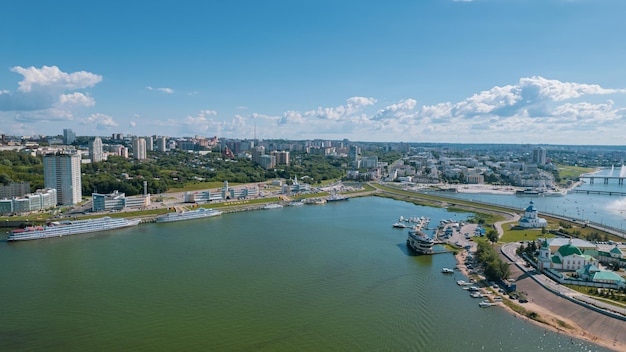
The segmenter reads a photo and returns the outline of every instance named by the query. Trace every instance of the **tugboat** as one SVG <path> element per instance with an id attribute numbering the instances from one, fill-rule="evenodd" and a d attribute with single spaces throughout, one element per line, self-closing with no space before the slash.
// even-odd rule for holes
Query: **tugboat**
<path id="1" fill-rule="evenodd" d="M 408 234 L 407 245 L 408 248 L 413 251 L 417 254 L 432 254 L 433 252 L 432 248 L 434 244 L 434 240 L 427 235 L 423 232 L 418 230 L 410 230 Z"/>

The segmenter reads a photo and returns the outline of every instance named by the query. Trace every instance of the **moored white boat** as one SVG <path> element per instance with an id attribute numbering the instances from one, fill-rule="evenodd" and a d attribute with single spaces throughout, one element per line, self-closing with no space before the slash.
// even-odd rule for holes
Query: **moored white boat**
<path id="1" fill-rule="evenodd" d="M 455 271 L 452 269 L 443 267 L 445 268 L 442 269 L 442 273 L 452 273 Z"/>
<path id="2" fill-rule="evenodd" d="M 140 219 L 110 218 L 112 217 L 105 217 L 82 220 L 65 221 L 53 222 L 43 226 L 30 226 L 23 229 L 18 229 L 8 232 L 7 241 L 12 241 L 31 240 L 65 236 L 86 233 L 104 231 L 133 226 L 140 224 Z"/>
<path id="3" fill-rule="evenodd" d="M 206 208 L 201 208 L 195 210 L 179 212 L 168 213 L 157 217 L 155 222 L 170 222 L 188 220 L 209 217 L 220 215 L 222 214 L 222 212 L 214 209 Z"/>
<path id="4" fill-rule="evenodd" d="M 412 250 L 418 254 L 432 254 L 432 248 L 434 244 L 434 240 L 427 235 L 421 231 L 417 230 L 411 230 L 408 234 L 408 238 L 406 243 L 408 248 Z"/>
<path id="5" fill-rule="evenodd" d="M 486 300 L 482 300 L 484 301 L 479 302 L 479 306 L 484 308 L 489 307 L 496 305 L 496 303 L 493 303 Z"/>

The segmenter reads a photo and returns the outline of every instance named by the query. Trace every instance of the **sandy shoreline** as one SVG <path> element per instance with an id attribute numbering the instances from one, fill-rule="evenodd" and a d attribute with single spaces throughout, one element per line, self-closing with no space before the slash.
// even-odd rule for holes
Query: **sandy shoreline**
<path id="1" fill-rule="evenodd" d="M 525 320 L 556 333 L 561 333 L 574 338 L 579 339 L 610 349 L 617 351 L 626 351 L 626 344 L 615 341 L 610 341 L 590 333 L 571 320 L 555 314 L 547 307 L 537 304 L 532 300 L 520 306 L 528 311 L 537 313 L 539 317 L 542 321 L 531 319 L 524 315 L 515 311 L 511 308 L 503 303 L 498 303 L 497 305 L 504 308 L 518 317 Z M 461 251 L 455 255 L 457 262 L 457 267 L 462 274 L 467 278 L 471 277 L 468 270 L 464 264 L 467 255 L 467 251 Z M 495 295 L 503 296 L 503 299 L 509 299 L 503 294 L 489 294 L 490 290 L 486 287 L 481 286 L 481 290 L 485 297 L 492 301 Z M 616 320 L 617 325 L 622 323 Z"/>

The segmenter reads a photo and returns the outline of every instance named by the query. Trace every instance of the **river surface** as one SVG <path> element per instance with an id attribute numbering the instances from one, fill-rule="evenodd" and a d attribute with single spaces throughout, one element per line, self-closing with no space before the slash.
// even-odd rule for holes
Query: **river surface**
<path id="1" fill-rule="evenodd" d="M 405 247 L 407 230 L 394 229 L 391 225 L 400 217 L 424 216 L 432 219 L 431 226 L 437 225 L 440 219 L 465 219 L 470 215 L 383 198 L 367 197 L 344 202 L 227 214 L 217 217 L 176 223 L 144 224 L 128 229 L 19 243 L 0 243 L 0 351 L 114 351 L 459 351 L 608 351 L 603 348 L 549 331 L 514 316 L 500 307 L 483 308 L 455 283 L 464 278 L 458 273 L 444 276 L 440 269 L 456 265 L 453 255 L 410 256 Z"/>
<path id="2" fill-rule="evenodd" d="M 577 193 L 576 191 L 626 192 L 626 185 L 620 184 L 617 179 L 609 179 L 606 185 L 602 176 L 622 177 L 626 178 L 626 168 L 616 168 L 614 169 L 605 169 L 595 173 L 595 179 L 593 184 L 589 183 L 589 178 L 584 178 L 584 183 L 564 196 L 525 196 L 494 194 L 456 193 L 438 192 L 428 192 L 435 195 L 489 203 L 516 208 L 522 213 L 532 200 L 539 213 L 546 212 L 580 220 L 594 222 L 621 230 L 626 230 L 626 196 L 618 195 Z"/>

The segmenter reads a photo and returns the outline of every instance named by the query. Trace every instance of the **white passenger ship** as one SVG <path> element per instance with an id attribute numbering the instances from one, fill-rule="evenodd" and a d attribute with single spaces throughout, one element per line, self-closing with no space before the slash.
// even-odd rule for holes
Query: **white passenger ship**
<path id="1" fill-rule="evenodd" d="M 141 219 L 130 219 L 120 218 L 102 217 L 93 219 L 81 220 L 68 220 L 56 222 L 52 222 L 47 225 L 41 226 L 31 226 L 21 229 L 16 229 L 8 232 L 7 241 L 31 240 L 56 237 L 86 233 L 111 230 L 126 227 L 138 225 Z"/>
<path id="2" fill-rule="evenodd" d="M 200 209 L 188 211 L 167 213 L 156 218 L 156 222 L 171 222 L 202 218 L 215 216 L 223 214 L 222 212 L 214 209 L 206 208 L 200 208 Z"/>
<path id="3" fill-rule="evenodd" d="M 412 250 L 418 254 L 432 254 L 433 252 L 432 248 L 434 244 L 434 240 L 427 235 L 421 231 L 417 230 L 412 230 L 408 232 L 407 247 Z"/>

